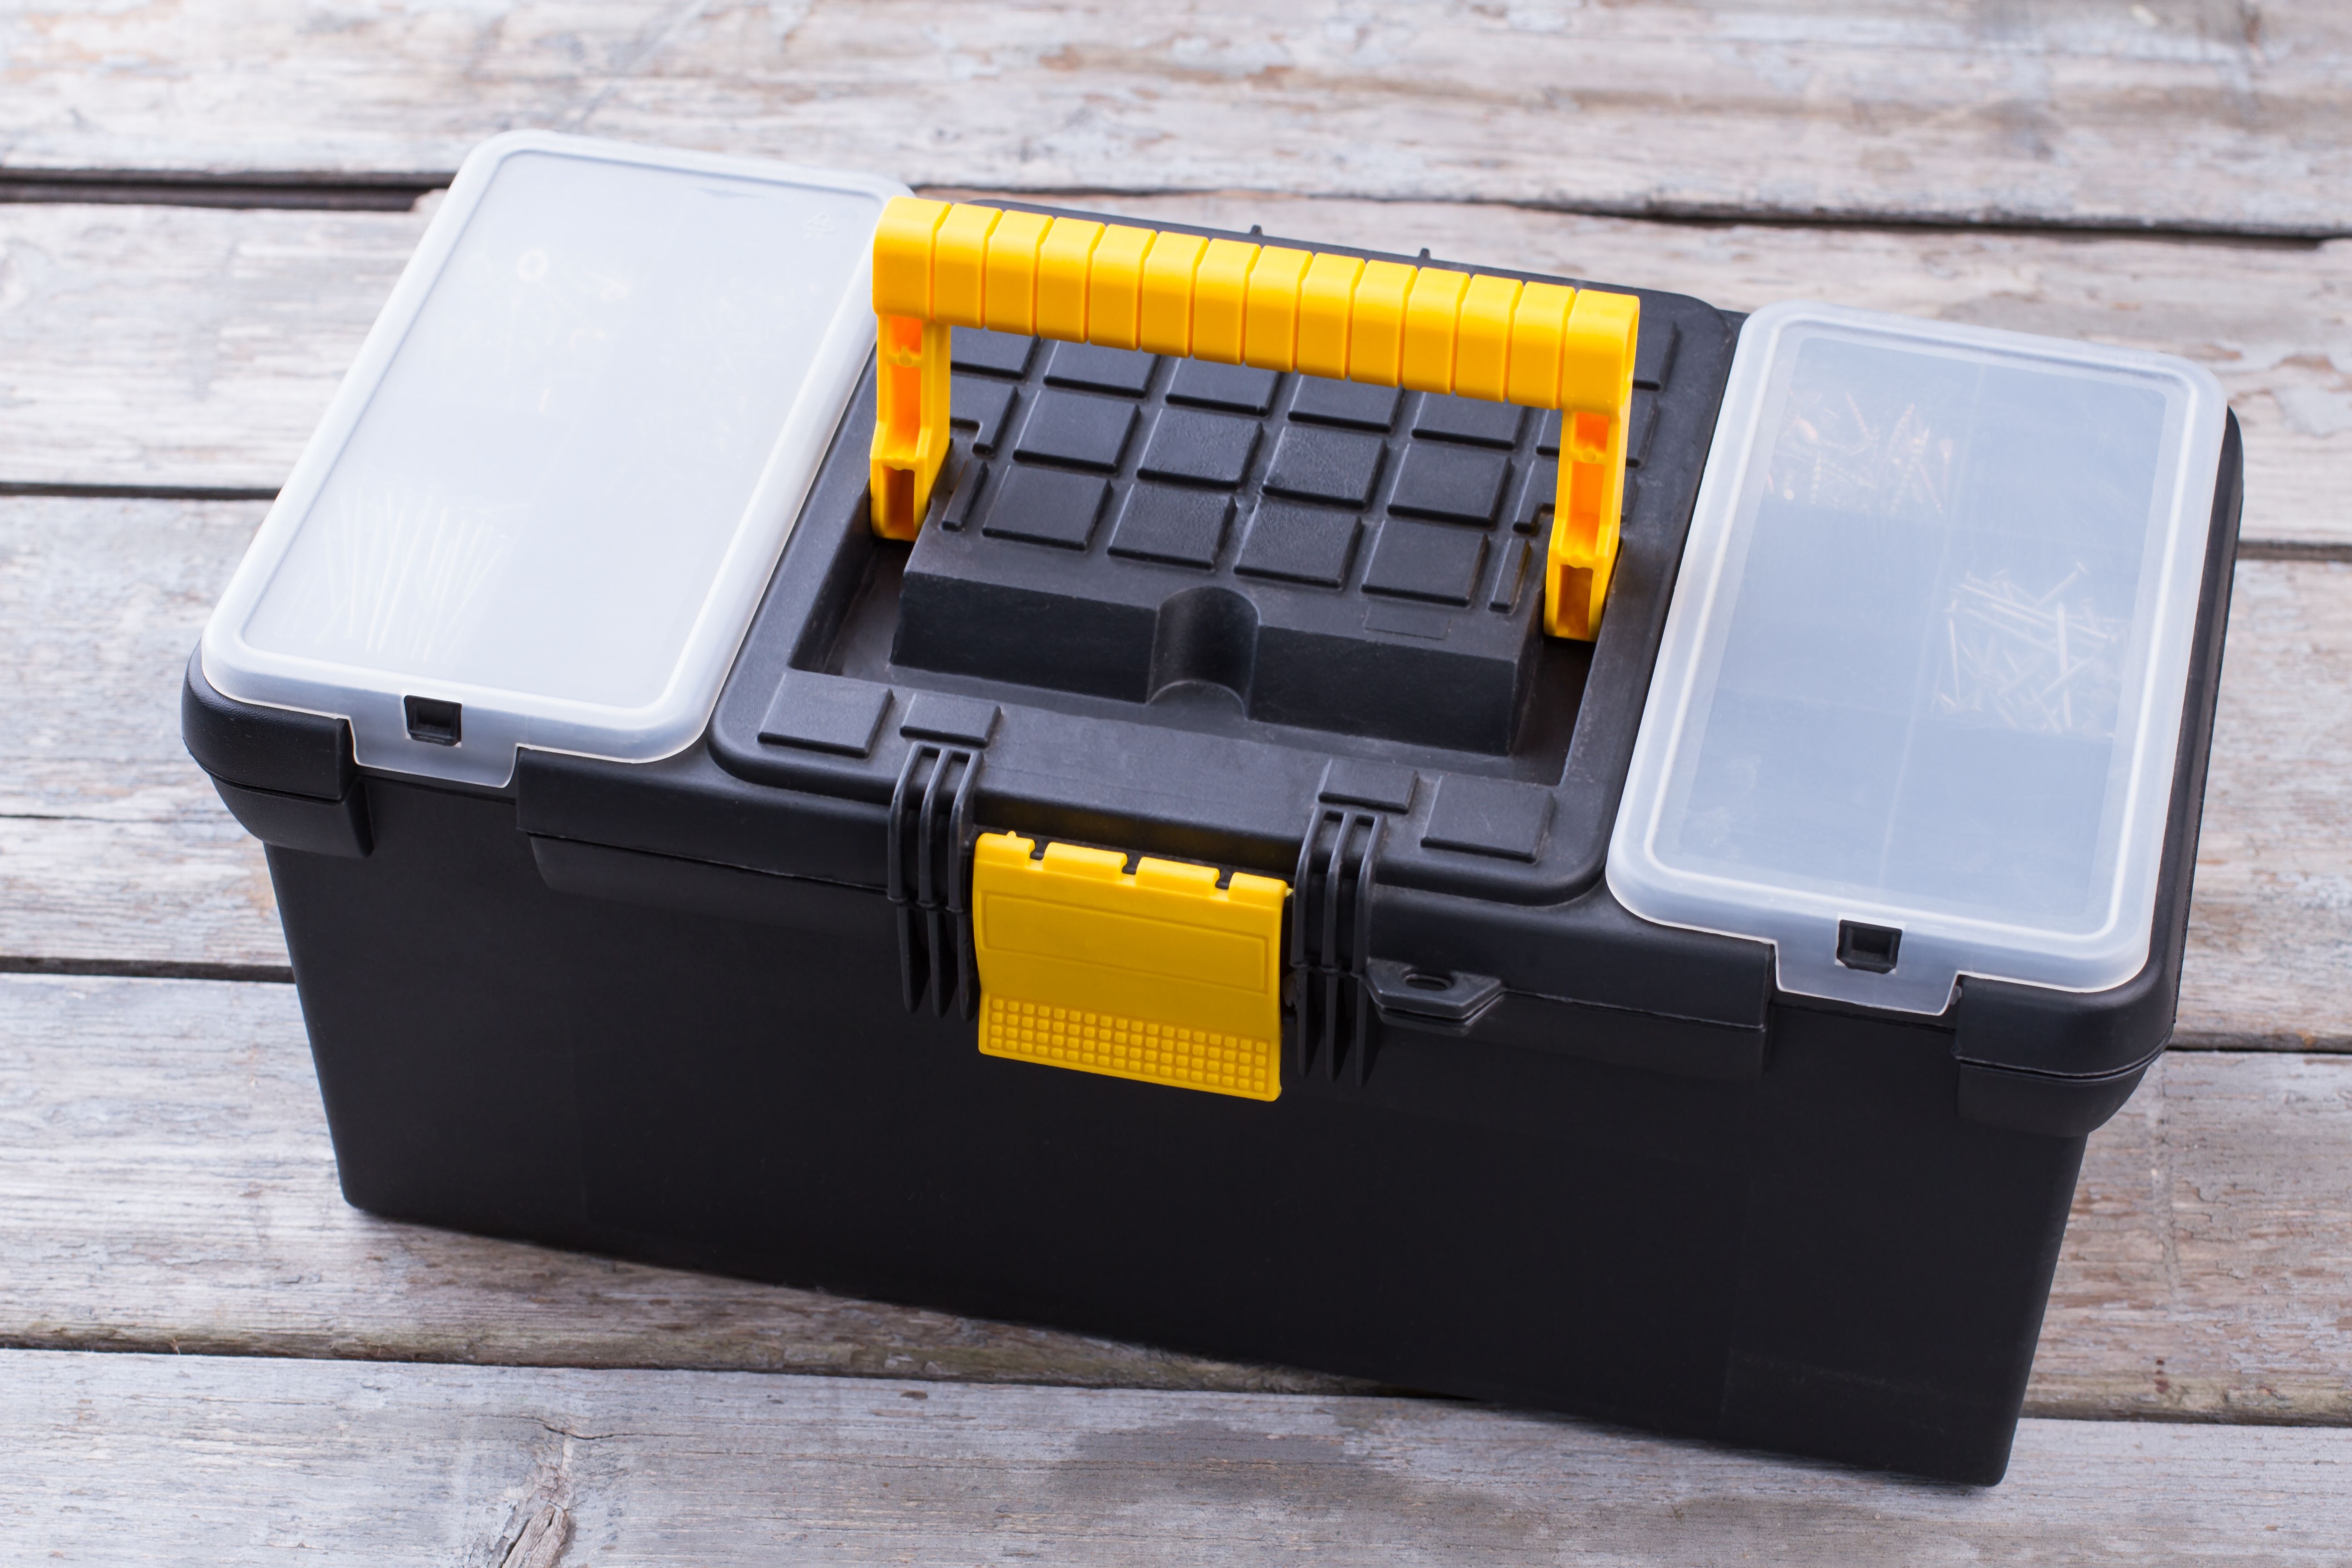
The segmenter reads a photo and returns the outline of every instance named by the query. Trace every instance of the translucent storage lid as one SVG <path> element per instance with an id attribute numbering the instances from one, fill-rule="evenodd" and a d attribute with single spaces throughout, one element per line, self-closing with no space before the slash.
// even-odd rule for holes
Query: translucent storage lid
<path id="1" fill-rule="evenodd" d="M 348 718 L 361 764 L 488 785 L 507 782 L 520 744 L 636 762 L 672 753 L 697 737 L 871 348 L 870 238 L 885 203 L 905 187 L 875 178 L 533 133 L 493 139 L 469 156 L 208 626 L 201 652 L 205 678 L 232 699 Z"/>
<path id="2" fill-rule="evenodd" d="M 1608 858 L 1608 881 L 1620 900 L 1644 919 L 1773 942 L 1781 989 L 1891 1009 L 1940 1013 L 1962 973 L 2082 992 L 2121 984 L 2145 965 L 2226 411 L 2212 376 L 2176 358 L 1794 302 L 1763 310 L 1743 326 Z"/>

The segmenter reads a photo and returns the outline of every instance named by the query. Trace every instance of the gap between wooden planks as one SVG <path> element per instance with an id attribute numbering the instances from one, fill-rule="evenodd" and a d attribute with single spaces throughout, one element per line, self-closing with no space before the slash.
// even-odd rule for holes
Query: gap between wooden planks
<path id="1" fill-rule="evenodd" d="M 1434 5 L 1399 0 L 1189 0 L 1142 9 L 1100 0 L 957 6 L 940 0 L 646 5 L 613 0 L 485 0 L 461 6 L 254 6 L 216 0 L 163 6 L 24 0 L 0 16 L 0 143 L 16 179 L 187 172 L 354 183 L 451 170 L 472 142 L 514 126 L 536 126 L 890 172 L 912 184 L 960 183 L 1039 193 L 1082 188 L 1191 192 L 1238 185 L 1385 199 L 1487 200 L 1590 211 L 2115 226 L 2334 235 L 2352 230 L 2352 18 L 2326 0 L 2151 0 L 2149 4 L 1675 3 Z"/>
<path id="2" fill-rule="evenodd" d="M 2031 1421 L 2021 1424 L 2008 1480 L 1990 1490 L 1939 1486 L 1435 1400 L 962 1386 L 820 1378 L 73 1355 L 0 1352 L 1 1520 L 27 1555 L 86 1563 L 190 1562 L 222 1567 L 284 1561 L 441 1562 L 526 1568 L 589 1561 L 657 1565 L 952 1563 L 1039 1558 L 1064 1563 L 1572 1564 L 1732 1562 L 1807 1568 L 2012 1562 L 2341 1564 L 2352 1552 L 2352 1432 Z"/>
<path id="3" fill-rule="evenodd" d="M 1570 216 L 1497 206 L 1230 195 L 1145 200 L 1096 195 L 1066 199 L 1150 219 L 1206 223 L 1328 243 L 1388 249 L 1684 291 L 1733 310 L 1804 297 L 2187 354 L 2220 375 L 2245 427 L 2249 467 L 2247 539 L 2352 549 L 2352 240 L 2305 247 L 2012 234 L 1691 226 Z M 0 205 L 0 484 L 272 491 L 291 466 L 424 227 L 424 215 L 225 211 L 173 207 Z"/>
<path id="4" fill-rule="evenodd" d="M 602 1259 L 378 1220 L 342 1203 L 296 999 L 289 986 L 201 982 L 0 975 L 0 1345 L 503 1363 L 719 1368 L 1100 1385 L 1331 1393 L 1363 1385 L 1297 1372 L 1225 1363 L 1089 1338 Z M 2091 1139 L 2026 1401 L 2030 1414 L 2352 1425 L 2352 1326 L 2343 1286 L 2352 1276 L 2352 1057 L 2197 1051 L 2166 1056 L 2122 1112 Z"/>

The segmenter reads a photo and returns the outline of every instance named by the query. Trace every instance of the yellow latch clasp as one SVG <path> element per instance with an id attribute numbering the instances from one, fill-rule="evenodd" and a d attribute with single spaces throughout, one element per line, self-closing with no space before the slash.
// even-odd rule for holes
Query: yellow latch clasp
<path id="1" fill-rule="evenodd" d="M 871 451 L 872 526 L 883 537 L 910 541 L 918 531 L 948 447 L 950 328 L 972 327 L 1564 410 L 1554 516 L 1544 571 L 1544 629 L 1555 636 L 1589 640 L 1596 635 L 1618 547 L 1639 303 L 1632 295 L 974 205 L 902 197 L 891 201 L 876 233 L 873 277 L 878 326 L 877 428 Z"/>
<path id="2" fill-rule="evenodd" d="M 984 1054 L 1192 1089 L 1271 1101 L 1279 1095 L 1281 920 L 1288 885 L 1279 879 L 1235 872 L 1223 888 L 1216 868 L 1148 858 L 1129 873 L 1125 856 L 1113 850 L 1052 842 L 1038 858 L 1032 839 L 1003 833 L 981 836 L 974 847 L 971 910 L 980 984 L 979 1049 Z"/>

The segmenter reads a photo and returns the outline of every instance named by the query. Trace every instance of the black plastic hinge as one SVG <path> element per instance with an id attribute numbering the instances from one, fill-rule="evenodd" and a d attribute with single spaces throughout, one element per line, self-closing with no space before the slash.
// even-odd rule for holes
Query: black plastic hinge
<path id="1" fill-rule="evenodd" d="M 1381 813 L 1347 806 L 1318 804 L 1304 837 L 1293 887 L 1290 965 L 1293 993 L 1286 1078 L 1295 1083 L 1352 1081 L 1359 1088 L 1370 1079 L 1373 1051 L 1370 1003 L 1363 984 L 1369 955 L 1371 894 L 1384 826 Z"/>
<path id="2" fill-rule="evenodd" d="M 971 811 L 982 754 L 975 750 L 919 742 L 910 745 L 893 793 L 887 836 L 887 891 L 897 915 L 903 1002 L 911 1013 L 928 994 L 938 1015 L 954 1012 L 967 1020 L 976 1016 L 978 986 L 968 907 L 969 857 L 973 839 Z"/>

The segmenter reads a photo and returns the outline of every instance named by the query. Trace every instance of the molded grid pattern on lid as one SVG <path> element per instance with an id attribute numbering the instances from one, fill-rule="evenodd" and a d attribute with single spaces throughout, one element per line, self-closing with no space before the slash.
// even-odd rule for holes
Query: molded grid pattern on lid
<path id="1" fill-rule="evenodd" d="M 1509 751 L 1540 607 L 1540 559 L 1557 485 L 1558 416 L 1515 405 L 959 327 L 952 331 L 950 416 L 959 453 L 943 472 L 944 500 L 913 542 L 894 658 L 913 667 L 1147 701 L 1168 671 L 1154 665 L 1160 607 L 1192 590 L 1275 632 L 1222 670 L 1250 716 L 1321 728 L 1361 730 L 1383 718 L 1357 693 L 1369 681 L 1401 709 L 1406 687 L 1430 694 L 1381 736 L 1502 754 Z M 1655 389 L 1634 392 L 1629 429 L 1654 424 Z M 987 620 L 1018 597 L 1017 638 Z M 1624 489 L 1627 527 L 1641 527 L 1636 472 Z M 1349 679 L 1327 679 L 1335 647 L 1355 662 Z"/>

